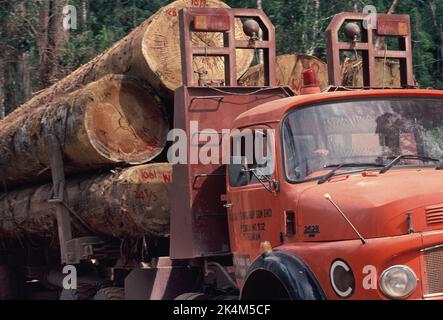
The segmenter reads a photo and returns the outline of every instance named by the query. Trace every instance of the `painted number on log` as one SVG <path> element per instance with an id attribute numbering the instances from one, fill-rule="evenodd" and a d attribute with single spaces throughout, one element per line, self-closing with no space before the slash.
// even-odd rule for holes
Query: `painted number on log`
<path id="1" fill-rule="evenodd" d="M 207 0 L 192 0 L 192 6 L 194 7 L 198 7 L 202 8 L 207 7 Z M 178 12 L 176 8 L 169 8 L 171 9 L 167 9 L 165 12 L 167 15 L 175 17 L 178 16 Z"/>
<path id="2" fill-rule="evenodd" d="M 140 173 L 142 179 L 144 182 L 148 182 L 153 180 L 157 180 L 160 175 L 160 179 L 162 179 L 164 183 L 171 183 L 172 179 L 171 174 L 166 172 L 162 172 L 161 175 L 156 172 L 158 171 L 144 170 Z"/>
<path id="3" fill-rule="evenodd" d="M 192 0 L 192 5 L 195 7 L 206 7 L 207 5 L 207 1 L 205 0 Z"/>
<path id="4" fill-rule="evenodd" d="M 174 17 L 178 15 L 177 10 L 175 8 L 171 8 L 166 10 L 166 14 L 170 16 L 174 16 Z"/>
<path id="5" fill-rule="evenodd" d="M 158 200 L 157 194 L 155 191 L 147 190 L 149 189 L 145 189 L 141 191 L 134 191 L 135 195 L 135 198 L 140 200 L 148 204 L 148 205 Z"/>

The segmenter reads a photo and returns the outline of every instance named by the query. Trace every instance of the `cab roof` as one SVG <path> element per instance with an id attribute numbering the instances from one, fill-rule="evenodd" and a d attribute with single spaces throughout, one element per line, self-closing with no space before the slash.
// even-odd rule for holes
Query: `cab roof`
<path id="1" fill-rule="evenodd" d="M 331 101 L 365 98 L 396 97 L 421 97 L 438 98 L 443 99 L 443 90 L 421 89 L 375 89 L 373 90 L 357 90 L 347 91 L 325 92 L 314 94 L 297 96 L 275 100 L 258 106 L 247 111 L 239 115 L 234 121 L 234 128 L 241 128 L 261 124 L 276 122 L 282 120 L 286 113 L 292 110 L 302 106 L 318 103 L 323 103 Z"/>

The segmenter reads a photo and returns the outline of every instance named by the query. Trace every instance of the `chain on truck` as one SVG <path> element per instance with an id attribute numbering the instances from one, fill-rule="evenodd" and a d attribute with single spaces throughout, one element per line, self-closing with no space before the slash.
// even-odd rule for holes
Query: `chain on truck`
<path id="1" fill-rule="evenodd" d="M 413 75 L 410 18 L 406 15 L 378 14 L 376 27 L 370 23 L 371 15 L 360 13 L 341 13 L 334 16 L 326 32 L 329 87 L 320 92 L 314 70 L 305 70 L 303 92 L 297 96 L 290 88 L 275 86 L 275 29 L 263 11 L 254 9 L 223 9 L 185 8 L 179 12 L 183 85 L 175 91 L 174 126 L 189 134 L 191 121 L 198 121 L 200 128 L 213 128 L 221 136 L 224 129 L 260 131 L 268 139 L 267 130 L 276 133 L 271 153 L 274 170 L 268 175 L 261 170 L 269 164 L 240 163 L 220 164 L 178 164 L 173 166 L 171 226 L 169 242 L 164 250 L 143 245 L 150 253 L 149 262 L 122 263 L 121 250 L 98 236 L 72 238 L 69 219 L 72 214 L 63 204 L 64 172 L 57 143 L 53 141 L 51 163 L 61 252 L 63 263 L 103 272 L 79 274 L 79 288 L 74 292 L 62 292 L 62 296 L 78 299 L 87 297 L 99 299 L 234 299 L 435 299 L 443 297 L 443 170 L 443 91 L 416 88 Z M 237 82 L 236 50 L 261 50 L 264 62 L 264 87 L 239 86 Z M 357 53 L 361 58 L 364 86 L 352 88 L 342 86 L 341 64 L 346 52 Z M 399 62 L 400 84 L 398 88 L 376 87 L 375 61 L 393 59 Z M 219 57 L 224 60 L 225 79 L 210 79 L 203 70 L 193 70 L 193 58 L 203 56 Z M 194 47 L 191 42 L 192 32 L 216 32 L 224 35 L 224 47 Z M 47 267 L 39 275 L 42 282 L 56 287 L 63 275 L 56 266 Z M 249 39 L 236 39 L 234 29 L 239 18 L 243 23 L 243 31 Z M 376 44 L 376 38 L 387 38 L 391 47 L 382 50 Z M 35 270 L 27 265 L 29 279 Z"/>

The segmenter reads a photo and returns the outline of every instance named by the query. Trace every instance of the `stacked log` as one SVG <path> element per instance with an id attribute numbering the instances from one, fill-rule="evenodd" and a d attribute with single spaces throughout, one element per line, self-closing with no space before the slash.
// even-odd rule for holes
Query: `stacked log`
<path id="1" fill-rule="evenodd" d="M 149 235 L 156 236 L 169 236 L 170 192 L 172 169 L 171 165 L 167 163 L 157 163 L 130 167 L 125 169 L 99 175 L 70 179 L 67 184 L 67 205 L 97 234 L 107 235 L 116 237 Z M 0 199 L 0 236 L 8 238 L 34 237 L 56 239 L 56 232 L 57 228 L 54 205 L 50 204 L 52 184 L 48 183 L 41 186 L 11 191 Z M 73 217 L 74 236 L 87 235 L 84 227 Z"/>
<path id="2" fill-rule="evenodd" d="M 179 9 L 186 7 L 203 7 L 224 8 L 228 7 L 224 2 L 217 0 L 177 0 L 162 8 L 125 37 L 116 43 L 109 49 L 56 83 L 36 95 L 17 110 L 8 115 L 8 120 L 1 122 L 2 132 L 7 130 L 10 124 L 14 126 L 16 122 L 20 122 L 22 113 L 32 113 L 34 109 L 53 100 L 56 96 L 77 90 L 86 84 L 100 79 L 107 74 L 128 74 L 150 83 L 156 94 L 171 104 L 174 90 L 182 84 L 181 71 L 181 62 L 179 38 L 178 13 Z M 194 60 L 194 70 L 205 69 L 208 73 L 208 77 L 215 79 L 223 79 L 224 71 L 224 60 L 219 57 L 202 57 Z M 207 33 L 195 32 L 192 39 L 195 46 L 222 45 L 224 37 L 219 33 Z M 237 60 L 238 76 L 242 75 L 248 68 L 253 58 L 252 50 L 237 50 Z M 244 38 L 241 21 L 237 22 L 235 33 L 237 38 Z"/>
<path id="3" fill-rule="evenodd" d="M 297 93 L 299 94 L 303 83 L 303 71 L 310 69 L 316 70 L 317 75 L 317 80 L 320 87 L 322 90 L 328 86 L 328 80 L 327 65 L 321 60 L 313 56 L 302 54 L 287 54 L 283 55 L 277 56 L 276 61 L 276 81 L 278 86 L 288 86 Z M 262 64 L 258 64 L 248 69 L 248 71 L 239 79 L 239 84 L 245 86 L 264 86 L 264 68 Z"/>
<path id="4" fill-rule="evenodd" d="M 401 87 L 400 72 L 400 64 L 398 60 L 387 59 L 385 60 L 376 59 L 376 65 L 375 72 L 376 82 L 375 87 Z M 363 87 L 363 68 L 361 59 L 352 59 L 346 58 L 342 65 L 342 85 L 349 87 Z"/>
<path id="5" fill-rule="evenodd" d="M 36 108 L 29 114 L 18 109 L 16 113 L 16 120 L 6 133 L 0 128 L 0 163 L 1 179 L 9 185 L 46 178 L 50 177 L 47 137 L 51 134 L 57 137 L 62 147 L 66 173 L 96 169 L 121 163 L 132 164 L 146 163 L 156 157 L 164 148 L 169 127 L 160 104 L 137 79 L 123 76 L 109 75 L 98 81 L 92 83 L 81 89 Z"/>
<path id="6" fill-rule="evenodd" d="M 150 85 L 143 90 L 147 95 L 144 109 L 163 103 L 167 118 L 172 119 L 171 101 L 174 90 L 182 84 L 178 18 L 178 10 L 185 7 L 229 7 L 220 0 L 178 0 L 162 8 L 124 38 L 116 43 L 108 50 L 48 88 L 39 93 L 0 122 L 0 151 L 5 154 L 0 155 L 0 183 L 14 184 L 35 179 L 48 165 L 45 147 L 41 140 L 42 131 L 59 131 L 59 135 L 66 136 L 65 127 L 71 123 L 80 124 L 70 118 L 67 122 L 62 118 L 73 103 L 86 105 L 87 99 L 82 87 L 96 81 L 101 82 L 88 88 L 89 92 L 93 92 L 97 86 L 106 86 L 107 78 L 101 79 L 110 74 L 126 74 Z M 89 122 L 94 122 L 93 126 L 99 125 L 95 133 L 87 128 L 77 137 L 75 132 L 69 132 L 75 140 L 67 144 L 66 159 L 70 164 L 67 173 L 93 169 L 100 164 L 124 163 L 131 164 L 145 163 L 153 158 L 164 145 L 166 137 L 163 124 L 153 124 L 141 117 L 133 129 L 132 124 L 126 125 L 127 132 L 139 136 L 135 142 L 113 131 L 113 137 L 109 138 L 110 128 L 104 128 L 111 117 L 117 120 L 117 109 L 114 116 L 107 116 L 105 100 L 95 113 L 90 112 L 85 115 Z M 201 57 L 194 60 L 194 71 L 204 67 L 210 77 L 214 79 L 224 78 L 224 60 L 219 57 Z M 193 33 L 193 41 L 195 46 L 220 45 L 224 42 L 221 33 Z M 237 66 L 239 75 L 245 72 L 253 58 L 253 53 L 249 50 L 238 50 L 237 55 Z M 134 120 L 125 117 L 130 110 L 134 115 L 142 109 L 136 107 L 131 111 L 127 103 L 126 112 L 122 113 L 125 122 Z M 244 38 L 241 21 L 238 21 L 235 32 L 237 38 Z M 159 118 L 157 110 L 144 110 L 146 114 L 152 113 L 153 118 Z M 101 89 L 100 95 L 105 98 L 107 87 Z M 104 145 L 109 143 L 108 139 L 114 144 L 111 149 Z M 147 149 L 144 153 L 138 150 L 144 144 Z M 98 136 L 92 139 L 85 138 L 86 134 Z M 140 97 L 133 89 L 129 95 Z M 71 96 L 66 97 L 66 93 L 74 92 Z M 142 131 L 154 128 L 153 132 Z M 76 142 L 81 142 L 80 147 L 76 147 Z M 61 126 L 61 128 L 48 128 L 52 126 Z M 127 152 L 132 154 L 128 160 Z M 130 144 L 135 144 L 134 151 Z M 85 109 L 80 106 L 76 110 Z M 47 174 L 42 178 L 48 178 Z"/>
<path id="7" fill-rule="evenodd" d="M 39 237 L 53 237 L 55 229 L 54 206 L 47 203 L 51 196 L 50 169 L 48 150 L 48 137 L 55 136 L 61 145 L 65 172 L 67 176 L 67 189 L 69 205 L 96 233 L 115 236 L 148 234 L 167 237 L 169 230 L 169 185 L 163 179 L 170 179 L 170 166 L 166 164 L 146 163 L 157 160 L 164 148 L 172 114 L 173 91 L 182 84 L 178 13 L 179 9 L 186 7 L 199 7 L 228 8 L 221 0 L 178 0 L 163 8 L 106 51 L 48 88 L 40 92 L 0 122 L 0 184 L 8 185 L 8 192 L 0 195 L 0 237 L 18 237 L 26 234 Z M 197 57 L 193 62 L 194 70 L 206 69 L 208 79 L 224 79 L 224 60 L 220 57 Z M 192 33 L 192 41 L 195 46 L 222 46 L 224 41 L 222 33 Z M 249 50 L 237 50 L 238 77 L 245 72 L 253 59 L 253 52 Z M 98 170 L 141 164 L 145 165 L 127 168 L 116 174 L 96 175 Z M 242 23 L 238 19 L 235 31 L 237 39 L 247 39 L 242 30 Z M 28 182 L 47 183 L 39 186 L 22 188 Z M 149 181 L 142 180 L 145 171 Z"/>

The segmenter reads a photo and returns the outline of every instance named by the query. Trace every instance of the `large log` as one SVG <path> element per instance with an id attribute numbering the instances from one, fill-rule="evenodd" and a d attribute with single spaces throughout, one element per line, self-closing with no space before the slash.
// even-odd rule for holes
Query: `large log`
<path id="1" fill-rule="evenodd" d="M 161 153 L 166 143 L 168 124 L 158 100 L 151 95 L 139 80 L 127 76 L 109 75 L 81 89 L 36 108 L 31 113 L 16 111 L 19 116 L 7 134 L 0 130 L 0 179 L 10 184 L 47 178 L 50 174 L 47 141 L 48 134 L 56 135 L 62 146 L 66 172 L 68 173 L 115 165 L 119 163 L 134 164 L 146 163 Z M 1 122 L 8 124 L 9 116 Z"/>
<path id="2" fill-rule="evenodd" d="M 147 78 L 157 91 L 164 97 L 170 97 L 175 89 L 182 85 L 182 75 L 180 41 L 180 35 L 178 17 L 178 10 L 184 7 L 201 7 L 230 8 L 224 2 L 217 0 L 178 0 L 159 10 L 151 19 L 142 35 L 142 54 L 144 58 L 137 61 L 142 64 L 133 70 L 139 71 L 148 70 L 150 73 Z M 221 57 L 195 57 L 193 63 L 194 72 L 203 69 L 207 72 L 206 78 L 218 80 L 224 78 L 224 59 Z M 194 32 L 192 35 L 192 41 L 194 45 L 199 47 L 216 46 L 223 46 L 224 38 L 222 33 L 214 33 Z M 237 76 L 238 78 L 247 70 L 253 59 L 254 55 L 253 50 L 237 50 L 236 57 Z M 243 27 L 241 22 L 238 18 L 236 25 L 235 34 L 236 39 L 247 39 L 247 37 L 243 32 Z M 197 74 L 193 74 L 196 82 L 198 79 Z"/>
<path id="3" fill-rule="evenodd" d="M 157 94 L 170 102 L 173 98 L 173 91 L 182 84 L 178 18 L 178 9 L 185 7 L 228 7 L 224 2 L 217 0 L 177 0 L 162 8 L 124 38 L 117 42 L 110 48 L 53 85 L 37 94 L 21 107 L 22 111 L 31 113 L 33 109 L 54 99 L 55 96 L 76 90 L 89 83 L 97 80 L 108 74 L 129 74 L 151 83 Z M 222 58 L 216 57 L 195 58 L 194 69 L 204 68 L 208 73 L 207 78 L 220 79 L 224 77 L 224 63 Z M 197 46 L 204 46 L 208 44 L 215 44 L 220 45 L 224 42 L 221 33 L 193 33 L 193 43 Z M 244 73 L 249 66 L 253 58 L 252 50 L 238 50 L 237 59 L 238 76 Z M 0 127 L 0 135 L 8 132 L 10 123 L 16 126 L 15 122 L 20 121 L 21 113 L 12 112 L 7 123 L 2 123 Z M 240 20 L 236 28 L 236 38 L 245 38 Z"/>
<path id="4" fill-rule="evenodd" d="M 317 80 L 320 87 L 322 90 L 328 86 L 328 76 L 326 63 L 315 57 L 303 54 L 286 54 L 284 55 L 277 56 L 276 61 L 276 81 L 278 86 L 288 86 L 299 94 L 303 83 L 303 71 L 310 68 L 315 70 L 317 74 Z M 264 68 L 262 64 L 251 67 L 239 80 L 240 85 L 249 86 L 264 86 Z"/>
<path id="5" fill-rule="evenodd" d="M 67 202 L 69 206 L 87 225 L 87 229 L 83 226 L 73 217 L 74 236 L 89 235 L 88 228 L 93 230 L 93 235 L 99 234 L 119 237 L 144 235 L 159 236 L 168 236 L 169 232 L 170 206 L 170 193 L 172 166 L 167 163 L 158 163 L 131 167 L 121 170 L 90 177 L 70 179 L 67 183 Z M 51 197 L 51 183 L 38 187 L 12 191 L 0 198 L 0 238 L 6 238 L 15 239 L 23 237 L 49 238 L 56 237 L 57 226 L 55 216 L 55 206 L 47 202 Z"/>

